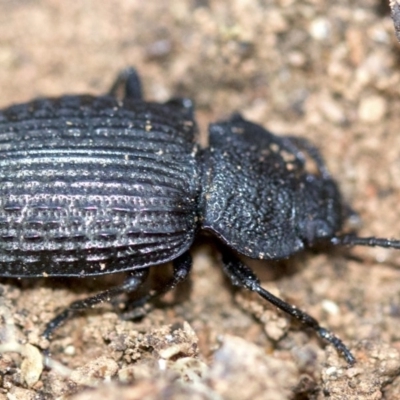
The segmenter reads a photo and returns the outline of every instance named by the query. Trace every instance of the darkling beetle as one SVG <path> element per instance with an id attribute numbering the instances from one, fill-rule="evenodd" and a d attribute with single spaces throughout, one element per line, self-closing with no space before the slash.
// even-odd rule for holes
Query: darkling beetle
<path id="1" fill-rule="evenodd" d="M 163 104 L 143 101 L 140 81 L 135 69 L 129 68 L 120 74 L 107 96 L 68 96 L 40 99 L 3 109 L 0 113 L 0 276 L 21 278 L 46 277 L 86 277 L 125 271 L 129 274 L 123 284 L 72 304 L 48 323 L 44 335 L 47 339 L 59 325 L 77 311 L 111 299 L 122 293 L 136 291 L 148 277 L 149 267 L 173 261 L 173 275 L 163 288 L 144 295 L 136 304 L 141 304 L 170 290 L 187 277 L 193 263 L 189 251 L 195 237 L 201 231 L 208 231 L 220 240 L 223 269 L 234 285 L 256 292 L 263 298 L 317 332 L 319 336 L 333 345 L 351 365 L 355 362 L 354 356 L 338 337 L 319 325 L 314 318 L 263 289 L 254 273 L 239 259 L 238 254 L 256 259 L 271 260 L 286 259 L 295 253 L 318 244 L 377 246 L 400 249 L 400 241 L 372 237 L 362 238 L 341 232 L 349 212 L 317 149 L 305 139 L 287 136 L 279 137 L 235 114 L 230 119 L 209 125 L 209 148 L 201 149 L 195 139 L 197 130 L 191 100 L 174 99 Z M 315 174 L 306 170 L 306 156 L 317 166 Z M 121 101 L 116 95 L 121 91 L 125 92 Z"/>

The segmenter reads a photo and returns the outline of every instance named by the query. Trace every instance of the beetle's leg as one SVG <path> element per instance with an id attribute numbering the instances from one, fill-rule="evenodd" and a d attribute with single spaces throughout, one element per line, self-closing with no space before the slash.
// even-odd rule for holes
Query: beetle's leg
<path id="1" fill-rule="evenodd" d="M 158 297 L 175 288 L 176 286 L 187 278 L 191 270 L 192 264 L 192 258 L 189 252 L 187 251 L 173 261 L 173 275 L 169 281 L 160 289 L 151 294 L 152 298 Z"/>
<path id="2" fill-rule="evenodd" d="M 290 147 L 292 152 L 299 158 L 304 158 L 299 154 L 304 151 L 315 163 L 321 175 L 325 179 L 331 179 L 331 175 L 326 166 L 322 156 L 319 151 L 311 142 L 306 139 L 301 137 L 291 136 L 286 136 L 283 138 L 285 141 L 285 145 Z"/>
<path id="3" fill-rule="evenodd" d="M 285 145 L 290 147 L 292 152 L 296 155 L 297 158 L 302 157 L 300 152 L 305 152 L 315 163 L 323 179 L 328 180 L 332 180 L 331 175 L 324 161 L 322 156 L 319 151 L 311 142 L 306 139 L 301 137 L 291 136 L 286 136 L 283 138 L 285 141 Z M 357 222 L 358 218 L 358 215 L 351 206 L 346 203 L 344 205 L 344 217 L 347 219 L 352 219 Z"/>
<path id="4" fill-rule="evenodd" d="M 171 290 L 175 288 L 176 286 L 187 278 L 191 270 L 192 264 L 192 258 L 189 252 L 186 252 L 173 261 L 173 274 L 169 281 L 164 284 L 163 287 L 158 289 L 135 300 L 129 304 L 129 308 L 134 309 L 131 311 L 129 311 L 123 314 L 123 319 L 130 319 L 140 317 L 149 310 L 137 310 L 138 307 L 141 307 L 149 301 L 153 299 L 161 296 Z"/>
<path id="5" fill-rule="evenodd" d="M 132 99 L 143 100 L 141 81 L 137 72 L 134 68 L 128 67 L 120 72 L 117 77 L 115 81 L 109 90 L 108 94 L 114 97 L 118 97 L 121 89 L 123 92 L 123 98 Z"/>
<path id="6" fill-rule="evenodd" d="M 350 351 L 340 339 L 326 329 L 320 326 L 317 320 L 301 310 L 283 301 L 261 287 L 259 280 L 250 268 L 245 265 L 235 256 L 224 251 L 223 258 L 224 270 L 231 280 L 234 285 L 245 288 L 258 294 L 263 298 L 275 306 L 298 320 L 307 326 L 315 330 L 321 338 L 332 344 L 345 358 L 349 365 L 353 365 L 356 360 Z"/>
<path id="7" fill-rule="evenodd" d="M 143 268 L 145 269 L 136 270 L 130 273 L 130 276 L 120 285 L 92 296 L 85 299 L 72 302 L 69 307 L 59 314 L 52 320 L 48 323 L 42 335 L 47 339 L 49 339 L 53 331 L 59 327 L 64 321 L 70 318 L 78 311 L 92 307 L 101 302 L 109 301 L 114 297 L 124 293 L 135 291 L 142 285 L 147 278 L 149 273 L 149 268 Z"/>
<path id="8" fill-rule="evenodd" d="M 183 98 L 177 97 L 171 99 L 164 103 L 165 105 L 172 106 L 178 108 L 180 108 L 187 116 L 188 117 L 192 119 L 194 118 L 194 103 L 191 99 L 187 98 Z"/>

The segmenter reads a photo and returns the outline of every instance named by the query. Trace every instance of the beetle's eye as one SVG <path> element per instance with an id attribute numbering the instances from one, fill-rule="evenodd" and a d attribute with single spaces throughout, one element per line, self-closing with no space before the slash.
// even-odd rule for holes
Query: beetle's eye
<path id="1" fill-rule="evenodd" d="M 308 245 L 312 246 L 311 245 L 320 239 L 332 236 L 332 229 L 326 221 L 319 219 L 311 220 L 306 222 L 305 229 L 305 237 L 307 241 Z"/>

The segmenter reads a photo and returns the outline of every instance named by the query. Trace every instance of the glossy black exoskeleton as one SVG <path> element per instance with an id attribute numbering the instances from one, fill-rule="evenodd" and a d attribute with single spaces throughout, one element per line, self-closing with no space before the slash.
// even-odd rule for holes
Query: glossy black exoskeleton
<path id="1" fill-rule="evenodd" d="M 209 148 L 200 149 L 196 141 L 196 127 L 191 100 L 175 99 L 162 104 L 142 101 L 140 79 L 132 68 L 121 73 L 107 96 L 66 96 L 50 99 L 41 99 L 0 110 L 0 276 L 26 278 L 49 276 L 85 277 L 126 271 L 129 275 L 122 285 L 74 303 L 50 322 L 44 333 L 47 338 L 57 326 L 74 313 L 120 294 L 137 290 L 147 278 L 149 267 L 172 261 L 174 273 L 163 289 L 137 300 L 140 304 L 171 289 L 188 276 L 192 262 L 189 251 L 197 232 L 207 231 L 220 239 L 224 270 L 235 285 L 249 289 L 313 329 L 343 354 L 349 364 L 355 363 L 354 357 L 341 340 L 321 326 L 314 318 L 263 289 L 254 273 L 238 258 L 237 254 L 257 259 L 278 260 L 287 258 L 297 252 L 321 243 L 336 245 L 361 245 L 400 248 L 399 241 L 342 235 L 341 232 L 348 210 L 318 151 L 306 140 L 294 137 L 278 137 L 236 114 L 226 121 L 209 125 Z M 315 172 L 306 170 L 306 157 L 312 159 L 317 168 Z M 124 98 L 118 101 L 116 93 L 124 88 Z"/>

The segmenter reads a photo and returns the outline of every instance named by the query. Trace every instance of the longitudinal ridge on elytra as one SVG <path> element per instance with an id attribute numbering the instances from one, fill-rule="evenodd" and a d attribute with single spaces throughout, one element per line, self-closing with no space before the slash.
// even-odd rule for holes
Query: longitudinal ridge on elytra
<path id="1" fill-rule="evenodd" d="M 107 264 L 107 272 L 118 262 L 118 270 L 126 260 L 128 269 L 134 264 L 155 264 L 167 261 L 173 255 L 190 247 L 193 230 L 191 221 L 195 218 L 194 202 L 198 189 L 188 183 L 198 173 L 194 159 L 195 148 L 194 139 L 195 126 L 192 121 L 183 119 L 178 110 L 164 108 L 154 103 L 119 101 L 111 97 L 65 96 L 54 100 L 46 99 L 8 108 L 0 113 L 0 232 L 1 246 L 0 263 L 7 264 L 6 276 L 41 275 L 47 263 L 63 264 L 58 275 L 76 275 L 76 267 L 66 265 L 73 263 L 89 264 L 94 274 L 101 273 Z"/>

